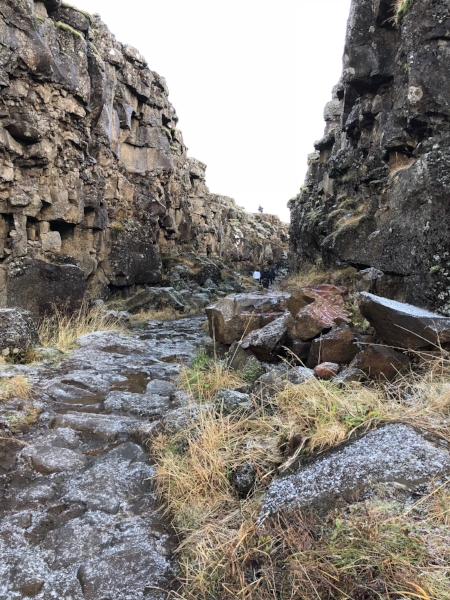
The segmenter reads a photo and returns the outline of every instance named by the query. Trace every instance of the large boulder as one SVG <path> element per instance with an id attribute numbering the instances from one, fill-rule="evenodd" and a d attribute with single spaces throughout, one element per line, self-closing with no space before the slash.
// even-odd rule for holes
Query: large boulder
<path id="1" fill-rule="evenodd" d="M 267 293 L 255 292 L 230 295 L 206 307 L 206 313 L 208 318 L 210 335 L 217 341 L 226 344 L 232 344 L 255 330 L 264 327 L 285 313 L 290 294 L 282 292 L 273 292 Z"/>
<path id="2" fill-rule="evenodd" d="M 349 364 L 359 351 L 355 334 L 349 326 L 344 323 L 332 330 L 328 333 L 312 341 L 309 357 L 308 366 L 313 367 L 322 362 L 331 362 L 341 364 Z"/>
<path id="3" fill-rule="evenodd" d="M 35 326 L 28 313 L 24 311 L 20 311 L 13 309 L 0 309 L 0 354 L 4 357 L 19 358 L 25 354 L 30 347 L 39 343 L 39 337 Z"/>
<path id="4" fill-rule="evenodd" d="M 356 355 L 350 366 L 363 372 L 372 377 L 379 379 L 392 380 L 401 372 L 408 368 L 410 362 L 407 356 L 388 347 L 380 345 L 371 345 Z"/>
<path id="5" fill-rule="evenodd" d="M 350 323 L 349 314 L 345 307 L 343 295 L 346 291 L 345 287 L 323 284 L 316 286 L 305 286 L 292 293 L 288 303 L 288 308 L 292 316 L 288 321 L 288 332 L 291 340 L 309 340 L 326 330 L 342 323 Z"/>
<path id="6" fill-rule="evenodd" d="M 416 349 L 425 348 L 431 345 L 444 344 L 450 342 L 450 318 L 411 305 L 380 297 L 363 291 L 359 304 L 361 313 L 376 330 L 382 340 L 395 347 Z"/>
<path id="7" fill-rule="evenodd" d="M 365 490 L 378 483 L 401 483 L 412 487 L 445 473 L 450 473 L 450 455 L 447 449 L 437 446 L 412 428 L 402 424 L 390 424 L 353 441 L 348 445 L 337 451 L 332 451 L 305 466 L 300 463 L 291 469 L 291 474 L 274 480 L 270 486 L 260 516 L 310 507 L 330 508 L 339 497 L 348 497 Z"/>
<path id="8" fill-rule="evenodd" d="M 278 353 L 285 338 L 287 330 L 287 326 L 283 315 L 261 329 L 253 331 L 242 340 L 241 347 L 245 350 L 250 350 L 258 359 L 269 362 L 277 358 Z"/>
<path id="9" fill-rule="evenodd" d="M 82 306 L 86 290 L 86 283 L 83 271 L 73 264 L 57 265 L 38 260 L 32 260 L 16 270 L 11 270 L 7 285 L 7 306 L 13 308 L 17 307 L 29 311 L 35 319 L 53 313 L 56 306 L 60 311 L 74 312 Z"/>

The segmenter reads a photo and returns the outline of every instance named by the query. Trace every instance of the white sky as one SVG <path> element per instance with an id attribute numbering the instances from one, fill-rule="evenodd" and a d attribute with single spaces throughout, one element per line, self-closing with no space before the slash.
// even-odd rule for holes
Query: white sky
<path id="1" fill-rule="evenodd" d="M 290 220 L 286 202 L 298 193 L 305 175 L 307 154 L 313 151 L 313 142 L 323 136 L 323 108 L 340 76 L 346 23 L 351 0 L 172 0 L 70 0 L 80 8 L 99 13 L 119 41 L 134 45 L 147 58 L 150 68 L 166 78 L 170 92 L 170 99 L 180 119 L 179 125 L 190 155 L 207 164 L 207 184 L 212 192 L 234 197 L 238 204 L 253 212 L 261 205 L 265 211 L 277 214 L 285 221 Z"/>

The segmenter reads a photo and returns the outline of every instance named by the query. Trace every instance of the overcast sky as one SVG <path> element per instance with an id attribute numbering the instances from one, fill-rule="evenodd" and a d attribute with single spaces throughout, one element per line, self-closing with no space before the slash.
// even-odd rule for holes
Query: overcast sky
<path id="1" fill-rule="evenodd" d="M 166 78 L 172 102 L 179 116 L 179 124 L 190 155 L 207 164 L 207 184 L 212 192 L 234 197 L 238 204 L 253 212 L 261 205 L 265 211 L 277 214 L 286 221 L 290 218 L 286 202 L 298 193 L 305 175 L 307 154 L 313 151 L 313 143 L 323 135 L 323 108 L 340 76 L 346 23 L 350 5 L 350 0 L 200 0 L 70 0 L 77 6 L 92 13 L 98 12 L 119 41 L 134 45 L 147 58 L 150 68 Z"/>

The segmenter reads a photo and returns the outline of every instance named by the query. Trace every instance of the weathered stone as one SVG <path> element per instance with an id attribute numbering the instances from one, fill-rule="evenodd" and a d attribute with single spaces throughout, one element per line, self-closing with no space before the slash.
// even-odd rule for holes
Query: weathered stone
<path id="1" fill-rule="evenodd" d="M 415 349 L 424 348 L 431 345 L 436 346 L 450 342 L 450 317 L 445 317 L 414 306 L 383 298 L 367 293 L 362 293 L 359 305 L 362 314 L 376 330 L 381 339 L 390 345 L 398 347 Z"/>
<path id="2" fill-rule="evenodd" d="M 110 415 L 93 415 L 67 412 L 65 415 L 59 415 L 54 418 L 52 422 L 53 427 L 68 427 L 80 432 L 90 434 L 106 441 L 113 441 L 125 434 L 129 434 L 141 424 L 135 419 L 128 417 L 117 417 Z"/>
<path id="3" fill-rule="evenodd" d="M 261 512 L 261 516 L 313 506 L 328 509 L 332 508 L 337 498 L 354 496 L 371 486 L 381 482 L 392 483 L 401 482 L 413 487 L 450 471 L 450 457 L 448 450 L 438 447 L 410 427 L 400 424 L 390 424 L 353 441 L 342 449 L 328 453 L 307 465 L 299 465 L 295 473 L 274 480 L 270 487 Z"/>
<path id="4" fill-rule="evenodd" d="M 36 327 L 27 312 L 10 309 L 0 309 L 0 352 L 3 357 L 19 358 L 26 354 L 27 350 L 39 343 L 39 337 Z"/>
<path id="5" fill-rule="evenodd" d="M 247 394 L 232 390 L 224 389 L 218 391 L 215 398 L 215 406 L 217 410 L 225 415 L 230 414 L 234 412 L 248 410 L 252 409 L 252 404 L 251 397 Z"/>
<path id="6" fill-rule="evenodd" d="M 448 94 L 450 90 L 450 79 L 444 65 L 449 59 L 450 51 L 441 36 L 448 20 L 448 3 L 439 1 L 403 3 L 404 17 L 398 25 L 394 23 L 395 8 L 391 2 L 377 2 L 371 5 L 364 0 L 354 0 L 351 5 L 345 46 L 342 78 L 334 89 L 332 102 L 327 105 L 325 134 L 315 161 L 311 162 L 301 193 L 291 203 L 291 257 L 294 269 L 319 260 L 328 269 L 340 268 L 344 265 L 362 266 L 384 272 L 384 278 L 374 280 L 376 293 L 450 314 L 448 275 L 448 235 L 450 227 L 449 193 L 450 143 Z"/>
<path id="7" fill-rule="evenodd" d="M 86 459 L 80 452 L 65 448 L 43 445 L 37 445 L 26 448 L 22 453 L 22 457 L 30 460 L 31 464 L 36 471 L 47 474 L 78 470 L 82 468 L 86 465 Z"/>
<path id="8" fill-rule="evenodd" d="M 165 308 L 173 308 L 183 313 L 185 306 L 185 304 L 182 296 L 176 291 L 172 287 L 164 288 L 147 287 L 126 301 L 125 304 L 126 309 L 132 313 L 147 309 L 158 310 L 162 310 Z"/>
<path id="9" fill-rule="evenodd" d="M 340 367 L 338 364 L 330 362 L 323 362 L 318 365 L 314 368 L 314 372 L 317 378 L 325 380 L 330 380 L 338 374 Z"/>
<path id="10" fill-rule="evenodd" d="M 350 365 L 350 367 L 358 369 L 370 376 L 381 379 L 392 380 L 401 372 L 408 368 L 410 362 L 407 356 L 388 347 L 380 345 L 370 345 L 358 354 L 356 356 Z"/>
<path id="11" fill-rule="evenodd" d="M 322 362 L 329 362 L 336 363 L 341 365 L 350 363 L 359 351 L 356 338 L 354 332 L 345 323 L 327 333 L 314 340 L 311 345 L 311 349 L 308 362 L 308 367 L 313 367 Z"/>
<path id="12" fill-rule="evenodd" d="M 240 497 L 245 498 L 252 490 L 255 484 L 257 475 L 257 471 L 254 465 L 250 462 L 238 467 L 233 474 L 233 483 Z"/>
<path id="13" fill-rule="evenodd" d="M 9 307 L 19 307 L 29 311 L 35 317 L 41 317 L 47 314 L 53 313 L 56 307 L 61 311 L 73 312 L 81 308 L 86 290 L 86 284 L 82 270 L 73 265 L 61 265 L 49 264 L 39 260 L 34 260 L 26 264 L 9 279 L 7 286 L 7 302 Z"/>
<path id="14" fill-rule="evenodd" d="M 302 287 L 292 294 L 288 302 L 288 307 L 291 314 L 286 317 L 289 337 L 293 340 L 299 340 L 304 341 L 312 339 L 323 331 L 340 324 L 349 322 L 349 314 L 345 307 L 344 300 L 342 296 L 347 288 L 323 284 L 324 285 Z"/>
<path id="15" fill-rule="evenodd" d="M 249 350 L 260 360 L 269 362 L 275 360 L 286 336 L 287 331 L 287 327 L 284 316 L 282 316 L 260 329 L 252 332 L 245 337 L 241 343 L 241 347 L 245 350 Z"/>
<path id="16" fill-rule="evenodd" d="M 205 165 L 188 156 L 175 111 L 170 104 L 165 80 L 150 69 L 139 51 L 117 41 L 101 20 L 58 0 L 5 0 L 1 37 L 4 51 L 0 63 L 0 97 L 2 108 L 0 135 L 0 178 L 3 188 L 0 205 L 4 227 L 0 227 L 0 258 L 11 255 L 15 259 L 39 260 L 56 265 L 71 263 L 82 268 L 92 298 L 107 297 L 112 293 L 135 286 L 160 284 L 163 277 L 161 253 L 174 258 L 191 253 L 197 263 L 194 278 L 200 284 L 226 282 L 222 255 L 246 272 L 262 261 L 285 261 L 288 238 L 287 226 L 272 215 L 248 215 L 229 198 L 210 193 L 205 182 Z M 13 279 L 18 272 L 5 261 L 0 267 L 0 278 Z M 195 300 L 198 308 L 211 300 L 199 295 Z M 7 305 L 3 293 L 0 297 L 0 307 Z"/>
<path id="17" fill-rule="evenodd" d="M 254 330 L 262 328 L 284 314 L 290 294 L 280 292 L 271 292 L 267 294 L 258 293 L 238 294 L 224 298 L 206 308 L 211 336 L 215 340 L 225 344 L 230 344 L 241 339 Z"/>

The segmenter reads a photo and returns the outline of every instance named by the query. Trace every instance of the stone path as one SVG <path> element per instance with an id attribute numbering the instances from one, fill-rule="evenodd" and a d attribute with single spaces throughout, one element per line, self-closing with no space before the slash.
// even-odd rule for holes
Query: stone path
<path id="1" fill-rule="evenodd" d="M 174 384 L 182 363 L 191 360 L 204 335 L 202 328 L 203 316 L 168 322 L 149 322 L 144 332 L 128 335 L 116 332 L 92 333 L 80 339 L 81 344 L 71 357 L 52 370 L 28 369 L 44 409 L 38 425 L 22 439 L 27 446 L 10 445 L 10 454 L 4 457 L 0 480 L 0 600 L 33 598 L 37 600 L 162 600 L 173 576 L 172 553 L 174 542 L 170 529 L 158 510 L 158 502 L 151 488 L 154 470 L 140 442 L 144 436 L 138 434 L 169 411 L 180 406 L 182 399 Z"/>

